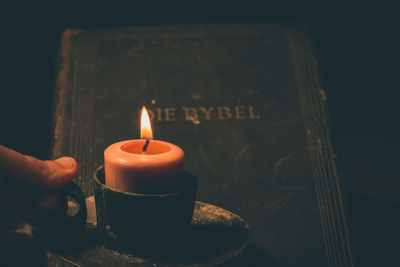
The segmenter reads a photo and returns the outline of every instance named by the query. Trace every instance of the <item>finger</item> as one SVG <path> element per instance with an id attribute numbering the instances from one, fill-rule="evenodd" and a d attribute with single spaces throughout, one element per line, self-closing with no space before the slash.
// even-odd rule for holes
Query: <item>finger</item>
<path id="1" fill-rule="evenodd" d="M 23 182 L 26 182 L 40 187 L 46 189 L 54 189 L 64 185 L 70 181 L 76 176 L 78 167 L 76 162 L 73 158 L 67 157 L 63 157 L 53 161 L 42 161 L 30 156 L 24 155 L 0 145 L 0 169 L 6 172 L 8 176 Z"/>
<path id="2" fill-rule="evenodd" d="M 66 212 L 68 204 L 67 203 L 67 199 L 65 196 L 57 195 L 47 195 L 36 202 L 33 208 L 33 211 L 30 217 L 30 221 L 38 225 L 51 223 L 65 217 Z"/>

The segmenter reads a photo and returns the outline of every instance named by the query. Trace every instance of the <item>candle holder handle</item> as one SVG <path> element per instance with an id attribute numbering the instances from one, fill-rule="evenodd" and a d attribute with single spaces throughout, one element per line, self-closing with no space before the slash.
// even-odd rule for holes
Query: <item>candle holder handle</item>
<path id="1" fill-rule="evenodd" d="M 79 209 L 74 216 L 66 216 L 65 222 L 68 226 L 75 227 L 79 227 L 85 224 L 86 223 L 87 215 L 87 209 L 86 205 L 85 196 L 81 189 L 75 182 L 71 181 L 60 189 L 61 194 L 66 195 L 64 196 L 68 198 L 69 197 L 75 201 L 79 206 Z"/>
<path id="2" fill-rule="evenodd" d="M 63 203 L 63 212 L 61 212 L 59 216 L 55 216 L 47 220 L 42 221 L 37 225 L 39 230 L 38 238 L 42 243 L 44 247 L 56 249 L 63 248 L 65 245 L 74 243 L 77 237 L 81 232 L 86 222 L 87 216 L 87 211 L 85 195 L 77 184 L 72 181 L 60 188 L 54 193 Z M 72 202 L 76 205 L 71 205 L 67 202 Z M 74 210 L 74 213 L 70 212 Z"/>

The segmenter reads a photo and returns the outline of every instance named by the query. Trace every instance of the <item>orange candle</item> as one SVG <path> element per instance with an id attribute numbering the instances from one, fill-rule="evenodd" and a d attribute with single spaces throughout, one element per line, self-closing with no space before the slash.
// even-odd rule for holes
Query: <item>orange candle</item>
<path id="1" fill-rule="evenodd" d="M 149 117 L 146 109 L 143 106 L 141 120 L 141 139 L 122 141 L 111 145 L 104 151 L 105 171 L 105 184 L 108 186 L 120 191 L 138 193 L 165 193 L 178 191 L 182 181 L 184 162 L 184 153 L 182 149 L 175 145 L 170 143 L 156 140 L 152 140 L 153 137 Z"/>

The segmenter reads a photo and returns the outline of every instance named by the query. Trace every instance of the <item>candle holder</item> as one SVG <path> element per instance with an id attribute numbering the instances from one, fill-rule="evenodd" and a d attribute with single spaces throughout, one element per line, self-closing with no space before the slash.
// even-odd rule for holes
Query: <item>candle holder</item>
<path id="1" fill-rule="evenodd" d="M 167 241 L 162 241 L 164 248 L 157 243 L 153 245 L 158 249 L 154 251 L 148 247 L 151 243 L 144 240 L 133 240 L 131 244 L 126 240 L 127 252 L 115 249 L 108 249 L 105 245 L 104 232 L 100 233 L 96 220 L 94 196 L 89 196 L 87 200 L 88 210 L 91 215 L 86 226 L 80 229 L 76 234 L 61 238 L 55 238 L 59 243 L 42 244 L 49 249 L 48 258 L 48 266 L 151 266 L 168 267 L 177 266 L 184 267 L 217 266 L 221 264 L 226 264 L 230 266 L 245 266 L 255 262 L 253 258 L 258 253 L 254 246 L 247 247 L 250 241 L 251 232 L 250 227 L 244 219 L 233 213 L 220 207 L 205 203 L 196 201 L 190 227 L 189 227 L 174 236 L 170 234 Z M 135 244 L 134 247 L 143 243 L 147 245 L 147 251 L 130 249 L 129 246 Z M 249 250 L 245 252 L 246 246 Z"/>
<path id="2" fill-rule="evenodd" d="M 88 221 L 85 227 L 77 229 L 76 234 L 55 238 L 58 242 L 42 244 L 49 249 L 48 255 L 48 266 L 165 266 L 216 266 L 221 264 L 246 265 L 248 255 L 253 258 L 254 252 L 244 252 L 242 257 L 237 257 L 246 248 L 250 241 L 251 232 L 248 223 L 236 214 L 217 206 L 195 200 L 197 185 L 197 178 L 185 171 L 182 187 L 178 192 L 165 194 L 138 194 L 118 191 L 105 185 L 104 167 L 100 166 L 93 174 L 95 195 L 87 198 Z"/>
<path id="3" fill-rule="evenodd" d="M 101 234 L 103 246 L 111 250 L 123 253 L 132 253 L 143 256 L 161 256 L 166 255 L 171 252 L 172 243 L 176 244 L 182 241 L 190 225 L 193 214 L 197 185 L 197 178 L 185 171 L 183 175 L 183 182 L 181 187 L 178 192 L 162 194 L 145 194 L 125 192 L 119 191 L 105 185 L 105 181 L 104 166 L 100 166 L 93 174 L 94 184 L 94 190 L 97 218 L 97 226 Z"/>

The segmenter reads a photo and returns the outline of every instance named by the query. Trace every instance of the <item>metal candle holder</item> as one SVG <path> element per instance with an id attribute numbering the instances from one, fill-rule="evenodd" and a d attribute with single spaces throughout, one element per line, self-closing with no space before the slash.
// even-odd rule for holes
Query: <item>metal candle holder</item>
<path id="1" fill-rule="evenodd" d="M 189 228 L 193 214 L 194 205 L 197 187 L 197 178 L 189 173 L 185 171 L 182 186 L 176 193 L 156 194 L 146 194 L 123 192 L 114 189 L 105 185 L 104 166 L 100 166 L 93 174 L 94 184 L 94 189 L 98 228 L 101 234 L 104 246 L 108 249 L 123 253 L 134 253 L 135 255 L 152 256 L 156 255 L 161 256 L 168 251 L 172 243 L 180 242 L 181 238 Z"/>

